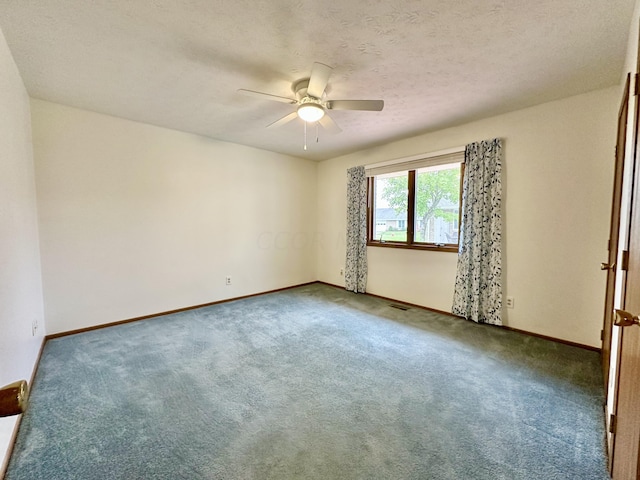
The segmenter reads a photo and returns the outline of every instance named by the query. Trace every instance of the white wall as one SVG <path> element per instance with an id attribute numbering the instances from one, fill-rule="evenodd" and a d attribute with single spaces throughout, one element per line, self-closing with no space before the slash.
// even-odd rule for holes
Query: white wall
<path id="1" fill-rule="evenodd" d="M 625 62 L 622 74 L 621 85 L 626 77 L 627 72 L 634 72 L 638 56 L 638 47 L 640 31 L 639 25 L 640 7 L 640 0 L 636 0 L 633 14 L 631 15 Z"/>
<path id="2" fill-rule="evenodd" d="M 33 130 L 42 253 L 42 263 L 47 333 L 55 333 L 315 281 L 316 162 L 281 155 L 32 99 Z M 225 275 L 232 276 L 232 286 L 225 286 Z"/>
<path id="3" fill-rule="evenodd" d="M 320 238 L 318 252 L 318 276 L 320 280 L 335 284 L 344 284 L 338 270 L 345 264 L 346 171 L 349 167 L 465 145 L 469 142 L 498 137 L 504 140 L 503 188 L 504 192 L 504 293 L 515 297 L 515 309 L 505 310 L 505 324 L 514 328 L 593 346 L 599 346 L 604 297 L 605 275 L 599 269 L 599 263 L 606 260 L 613 171 L 616 118 L 619 88 L 606 89 L 423 135 L 320 163 L 318 174 L 318 213 Z M 369 275 L 367 290 L 372 293 L 451 312 L 456 263 L 456 253 L 429 252 L 368 247 Z"/>
<path id="4" fill-rule="evenodd" d="M 41 343 L 44 329 L 36 205 L 29 104 L 28 96 L 2 33 L 0 32 L 0 142 L 0 387 L 21 379 L 30 379 Z M 0 462 L 3 462 L 17 417 L 0 418 Z M 38 321 L 39 327 L 36 337 L 32 336 L 32 321 Z"/>

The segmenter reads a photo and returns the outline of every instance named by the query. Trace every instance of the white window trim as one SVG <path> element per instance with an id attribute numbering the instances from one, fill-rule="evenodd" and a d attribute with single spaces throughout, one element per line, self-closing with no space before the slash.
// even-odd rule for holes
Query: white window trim
<path id="1" fill-rule="evenodd" d="M 421 154 L 375 163 L 365 166 L 366 177 L 370 177 L 387 173 L 421 168 L 451 163 L 464 163 L 465 146 L 461 146 L 429 153 Z"/>

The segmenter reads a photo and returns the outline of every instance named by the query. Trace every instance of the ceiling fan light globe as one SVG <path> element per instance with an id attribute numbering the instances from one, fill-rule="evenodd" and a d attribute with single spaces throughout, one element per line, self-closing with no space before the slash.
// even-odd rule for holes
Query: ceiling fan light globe
<path id="1" fill-rule="evenodd" d="M 323 108 L 319 105 L 311 103 L 307 103 L 299 106 L 297 110 L 297 114 L 302 120 L 306 122 L 311 123 L 315 122 L 319 120 L 324 116 L 325 112 Z"/>

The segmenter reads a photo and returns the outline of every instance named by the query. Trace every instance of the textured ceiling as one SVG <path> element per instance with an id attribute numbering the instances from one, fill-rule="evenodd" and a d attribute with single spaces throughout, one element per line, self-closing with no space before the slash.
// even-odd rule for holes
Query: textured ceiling
<path id="1" fill-rule="evenodd" d="M 0 25 L 31 96 L 99 112 L 319 161 L 382 143 L 612 85 L 619 83 L 635 0 L 221 0 L 1 0 Z M 314 61 L 335 67 L 328 88 L 328 99 L 384 99 L 383 112 L 331 111 L 331 116 L 344 131 L 333 135 L 320 130 L 318 144 L 311 128 L 308 151 L 303 151 L 303 124 L 299 119 L 277 129 L 265 129 L 267 125 L 292 111 L 294 106 L 238 95 L 238 87 L 291 97 L 291 83 L 308 76 Z"/>

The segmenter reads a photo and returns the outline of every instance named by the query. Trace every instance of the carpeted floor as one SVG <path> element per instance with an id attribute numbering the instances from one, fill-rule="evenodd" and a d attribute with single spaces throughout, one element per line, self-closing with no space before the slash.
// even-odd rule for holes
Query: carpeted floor
<path id="1" fill-rule="evenodd" d="M 608 479 L 605 466 L 601 376 L 598 354 L 493 327 L 476 324 L 415 308 L 404 312 L 390 307 L 387 301 L 320 284 L 313 285 L 52 340 L 46 344 L 32 391 L 30 408 L 24 416 L 7 474 L 7 480 L 136 479 L 456 479 Z"/>

